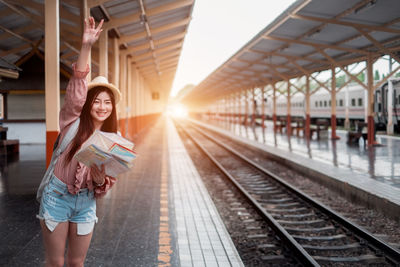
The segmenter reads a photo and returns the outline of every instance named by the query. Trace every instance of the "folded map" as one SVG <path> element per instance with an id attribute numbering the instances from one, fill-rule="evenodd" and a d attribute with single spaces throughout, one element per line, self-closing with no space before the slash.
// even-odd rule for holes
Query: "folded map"
<path id="1" fill-rule="evenodd" d="M 74 156 L 78 161 L 89 167 L 95 164 L 99 167 L 104 163 L 106 175 L 113 177 L 116 177 L 120 174 L 128 171 L 133 165 L 133 161 L 137 156 L 135 151 L 133 150 L 134 144 L 128 140 L 114 133 L 104 132 L 96 130 L 90 138 L 84 143 L 79 151 Z"/>

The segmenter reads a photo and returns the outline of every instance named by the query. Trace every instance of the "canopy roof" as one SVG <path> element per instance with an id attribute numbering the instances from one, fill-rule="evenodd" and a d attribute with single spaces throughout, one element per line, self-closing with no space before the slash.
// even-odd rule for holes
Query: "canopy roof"
<path id="1" fill-rule="evenodd" d="M 194 0 L 86 0 L 92 16 L 97 20 L 105 19 L 104 29 L 108 30 L 109 38 L 118 38 L 118 42 L 120 53 L 131 57 L 141 74 L 152 88 L 169 91 L 175 74 L 184 39 L 191 17 Z M 0 57 L 13 64 L 23 55 L 36 46 L 43 49 L 44 44 L 42 40 L 44 35 L 44 0 L 27 1 L 23 0 L 0 0 Z M 80 12 L 83 0 L 60 0 L 60 43 L 61 61 L 65 63 L 70 64 L 77 59 L 80 47 L 82 23 Z M 92 60 L 94 73 L 97 71 L 98 61 L 97 55 L 94 53 Z M 109 53 L 113 53 L 112 47 L 109 43 Z"/>
<path id="2" fill-rule="evenodd" d="M 316 72 L 365 60 L 370 55 L 377 57 L 387 54 L 399 62 L 400 40 L 400 0 L 298 0 L 272 22 L 230 58 L 193 89 L 182 97 L 183 102 L 198 102 L 209 101 L 240 89 L 246 89 L 287 80 Z"/>

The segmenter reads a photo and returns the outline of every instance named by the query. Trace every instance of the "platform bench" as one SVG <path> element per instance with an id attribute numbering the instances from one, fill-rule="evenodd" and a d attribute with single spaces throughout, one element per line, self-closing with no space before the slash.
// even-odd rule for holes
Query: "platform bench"
<path id="1" fill-rule="evenodd" d="M 7 139 L 7 135 L 8 127 L 3 127 L 1 124 L 0 127 L 0 156 L 9 156 L 19 154 L 19 141 L 18 139 L 14 140 L 9 140 Z"/>
<path id="2" fill-rule="evenodd" d="M 329 121 L 327 120 L 321 120 L 321 119 L 316 121 L 316 125 L 311 125 L 310 128 L 310 135 L 312 139 L 312 137 L 314 132 L 318 133 L 317 134 L 317 139 L 324 139 L 328 138 L 328 133 Z"/>
<path id="3" fill-rule="evenodd" d="M 368 133 L 363 129 L 367 129 L 367 123 L 363 122 L 357 122 L 356 125 L 356 130 L 354 131 L 348 131 L 347 136 L 347 144 L 358 144 L 360 138 L 363 137 L 364 143 L 365 146 L 366 142 L 366 141 L 368 137 Z"/>
<path id="4" fill-rule="evenodd" d="M 17 139 L 15 140 L 0 140 L 0 156 L 9 156 L 19 154 L 19 140 Z"/>
<path id="5" fill-rule="evenodd" d="M 292 135 L 295 130 L 296 132 L 296 133 L 297 138 L 300 134 L 300 132 L 303 132 L 303 136 L 304 136 L 305 124 L 305 120 L 301 118 L 296 118 L 292 121 L 291 126 L 291 133 Z"/>
<path id="6" fill-rule="evenodd" d="M 284 118 L 279 118 L 276 120 L 275 127 L 275 132 L 277 132 L 277 131 L 281 133 L 282 135 L 283 129 L 284 127 L 285 129 L 286 125 L 286 119 Z"/>

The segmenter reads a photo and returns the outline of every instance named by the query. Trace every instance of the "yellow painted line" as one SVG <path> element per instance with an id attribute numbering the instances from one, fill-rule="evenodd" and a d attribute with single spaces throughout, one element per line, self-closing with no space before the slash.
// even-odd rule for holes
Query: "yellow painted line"
<path id="1" fill-rule="evenodd" d="M 160 216 L 159 239 L 158 264 L 158 266 L 162 267 L 166 267 L 171 266 L 171 256 L 173 252 L 171 245 L 171 235 L 169 229 L 169 220 L 168 213 L 169 215 L 168 202 L 168 180 L 167 147 L 165 137 L 163 139 L 163 151 L 161 171 L 161 177 L 160 200 Z"/>

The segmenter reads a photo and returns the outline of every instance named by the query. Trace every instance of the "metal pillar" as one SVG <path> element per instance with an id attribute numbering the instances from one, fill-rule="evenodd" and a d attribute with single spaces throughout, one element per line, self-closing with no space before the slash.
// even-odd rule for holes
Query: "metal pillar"
<path id="1" fill-rule="evenodd" d="M 248 90 L 246 89 L 244 90 L 245 100 L 245 111 L 244 126 L 247 127 L 248 113 Z"/>
<path id="2" fill-rule="evenodd" d="M 368 59 L 366 63 L 367 65 L 366 70 L 365 70 L 367 82 L 368 85 L 367 86 L 368 89 L 364 91 L 364 97 L 365 101 L 364 110 L 364 122 L 368 123 L 368 104 L 366 103 L 370 103 L 369 92 L 369 79 L 371 79 L 371 88 L 373 85 L 373 71 L 372 66 L 373 62 L 369 63 Z M 369 72 L 368 68 L 368 64 L 371 64 L 371 69 Z"/>
<path id="3" fill-rule="evenodd" d="M 334 66 L 331 70 L 332 71 L 331 86 L 331 138 L 334 139 L 340 139 L 340 137 L 336 135 L 336 111 L 336 74 Z"/>
<path id="4" fill-rule="evenodd" d="M 286 125 L 287 135 L 291 136 L 291 97 L 290 82 L 291 81 L 287 80 L 287 120 Z"/>
<path id="5" fill-rule="evenodd" d="M 273 122 L 273 127 L 275 133 L 276 131 L 276 123 L 277 119 L 276 112 L 276 86 L 274 82 L 273 84 L 273 108 L 272 112 L 273 112 L 272 116 Z"/>
<path id="6" fill-rule="evenodd" d="M 227 99 L 229 98 L 225 97 L 223 100 L 224 104 L 224 128 L 229 129 L 229 124 L 228 109 L 228 103 Z"/>
<path id="7" fill-rule="evenodd" d="M 310 131 L 310 122 L 311 124 L 310 115 L 310 86 L 309 75 L 306 75 L 306 85 L 305 100 L 306 104 L 305 125 L 305 136 L 308 140 L 309 139 L 311 138 Z"/>
<path id="8" fill-rule="evenodd" d="M 108 80 L 108 37 L 107 30 L 103 31 L 99 38 L 99 75 L 106 77 Z"/>
<path id="9" fill-rule="evenodd" d="M 127 71 L 126 65 L 127 59 L 125 55 L 121 55 L 120 58 L 119 62 L 120 66 L 119 79 L 119 84 L 115 86 L 119 86 L 121 93 L 121 100 L 118 106 L 119 113 L 118 117 L 120 121 L 119 125 L 122 136 L 126 136 L 127 132 L 126 124 L 127 119 L 126 110 L 126 69 Z"/>
<path id="10" fill-rule="evenodd" d="M 232 102 L 233 104 L 232 98 L 232 94 L 230 94 L 229 96 L 228 94 L 229 106 L 229 111 L 228 109 L 229 113 L 228 112 L 229 119 L 229 130 L 232 130 L 233 128 L 233 113 Z"/>
<path id="11" fill-rule="evenodd" d="M 368 146 L 370 146 L 376 144 L 374 133 L 375 135 L 373 112 L 373 102 L 374 100 L 373 95 L 374 91 L 373 76 L 373 60 L 371 54 L 368 54 L 367 67 L 367 80 L 368 96 L 367 100 L 368 106 L 367 104 L 368 118 Z"/>
<path id="12" fill-rule="evenodd" d="M 257 106 L 255 96 L 255 92 L 256 88 L 253 88 L 252 91 L 252 111 L 253 109 L 252 114 L 252 126 L 255 126 L 256 124 L 256 118 Z"/>
<path id="13" fill-rule="evenodd" d="M 393 83 L 391 79 L 389 79 L 388 82 L 387 104 L 388 116 L 387 130 L 387 134 L 392 135 L 394 134 L 393 117 Z"/>
<path id="14" fill-rule="evenodd" d="M 236 124 L 240 125 L 240 91 L 236 93 L 237 102 L 236 115 Z"/>
<path id="15" fill-rule="evenodd" d="M 229 96 L 231 96 L 231 125 L 233 131 L 235 128 L 235 95 L 236 97 L 235 93 L 233 93 Z"/>
<path id="16" fill-rule="evenodd" d="M 134 125 L 131 120 L 132 120 L 131 114 L 132 110 L 131 102 L 132 84 L 132 75 L 131 71 L 132 67 L 132 61 L 131 57 L 127 57 L 126 68 L 126 99 L 126 108 L 125 106 L 126 122 L 125 126 L 126 128 L 126 133 L 128 138 L 132 138 L 135 130 Z"/>
<path id="17" fill-rule="evenodd" d="M 346 130 L 350 130 L 349 110 L 349 88 L 348 83 L 345 88 L 345 119 L 344 126 Z M 348 74 L 346 72 L 345 74 L 345 82 L 347 82 L 349 78 Z M 348 68 L 346 67 L 345 67 L 346 69 Z"/>
<path id="18" fill-rule="evenodd" d="M 388 115 L 387 134 L 392 135 L 394 134 L 393 121 L 393 99 L 392 101 L 393 93 L 393 84 L 391 80 L 389 78 L 388 80 L 388 95 L 387 99 Z M 389 66 L 388 64 L 389 69 L 389 73 L 393 72 L 392 71 L 392 58 L 390 55 L 388 60 Z"/>
<path id="19" fill-rule="evenodd" d="M 240 89 L 238 93 L 238 121 L 239 133 L 241 136 L 242 129 L 241 125 L 242 119 L 242 103 L 241 105 L 242 101 L 242 89 Z"/>
<path id="20" fill-rule="evenodd" d="M 221 106 L 221 102 L 220 98 L 217 102 L 217 114 L 218 112 L 217 121 L 217 125 L 220 126 L 222 119 L 221 119 L 222 117 Z"/>
<path id="21" fill-rule="evenodd" d="M 117 38 L 113 38 L 113 78 L 112 80 L 114 85 L 118 87 L 119 83 L 119 69 L 120 71 L 119 65 L 120 67 L 119 60 L 120 56 L 119 49 L 118 40 Z"/>
<path id="22" fill-rule="evenodd" d="M 349 86 L 347 83 L 344 93 L 344 98 L 345 112 L 344 110 L 345 116 L 344 123 L 344 127 L 346 130 L 350 130 L 350 126 L 349 111 Z M 349 78 L 349 76 L 346 71 L 344 75 L 345 79 L 346 84 Z M 347 70 L 347 66 L 346 65 L 345 70 Z"/>
<path id="23" fill-rule="evenodd" d="M 261 126 L 264 130 L 265 126 L 265 122 L 264 124 L 265 118 L 265 101 L 266 97 L 265 92 L 265 87 L 262 87 L 261 90 Z"/>
<path id="24" fill-rule="evenodd" d="M 57 138 L 59 130 L 60 91 L 60 86 L 59 47 L 59 0 L 45 0 L 45 49 L 45 107 L 46 129 L 46 166 L 50 165 L 53 145 Z"/>

